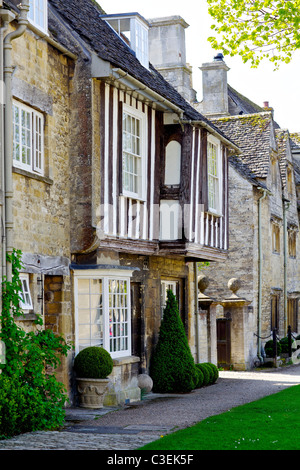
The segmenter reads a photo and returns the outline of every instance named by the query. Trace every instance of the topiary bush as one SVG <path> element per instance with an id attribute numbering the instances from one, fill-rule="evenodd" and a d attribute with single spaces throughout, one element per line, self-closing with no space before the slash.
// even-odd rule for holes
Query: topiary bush
<path id="1" fill-rule="evenodd" d="M 149 372 L 153 382 L 153 391 L 161 393 L 174 393 L 172 392 L 187 393 L 194 389 L 198 380 L 194 361 L 188 343 L 183 324 L 179 315 L 177 300 L 170 289 L 167 294 L 167 301 L 160 329 L 159 338 L 151 359 Z"/>
<path id="2" fill-rule="evenodd" d="M 200 369 L 203 375 L 203 379 L 202 386 L 205 386 L 210 385 L 212 378 L 212 373 L 210 368 L 204 363 L 198 363 L 200 364 L 196 364 L 196 367 Z"/>
<path id="3" fill-rule="evenodd" d="M 195 386 L 195 388 L 201 388 L 203 384 L 204 380 L 204 376 L 202 371 L 200 367 L 199 368 L 199 364 L 195 364 L 198 378 L 197 383 Z"/>
<path id="4" fill-rule="evenodd" d="M 268 340 L 270 341 L 266 342 L 264 349 L 265 349 L 266 357 L 272 358 L 273 356 L 273 340 Z M 281 351 L 281 346 L 280 342 L 277 342 L 277 354 L 280 355 Z"/>
<path id="5" fill-rule="evenodd" d="M 279 341 L 281 348 L 281 353 L 287 353 L 289 352 L 288 343 L 288 337 L 284 337 Z M 295 350 L 295 347 L 293 347 L 294 340 L 292 338 L 291 344 L 292 342 L 292 351 Z"/>
<path id="6" fill-rule="evenodd" d="M 219 376 L 219 372 L 217 366 L 215 364 L 208 362 L 207 363 L 203 363 L 207 365 L 211 372 L 211 384 L 215 383 L 217 380 Z"/>
<path id="7" fill-rule="evenodd" d="M 81 350 L 75 358 L 74 363 L 74 369 L 78 377 L 83 378 L 92 378 L 105 379 L 112 372 L 113 366 L 113 361 L 110 354 L 104 348 L 95 346 L 91 346 Z"/>

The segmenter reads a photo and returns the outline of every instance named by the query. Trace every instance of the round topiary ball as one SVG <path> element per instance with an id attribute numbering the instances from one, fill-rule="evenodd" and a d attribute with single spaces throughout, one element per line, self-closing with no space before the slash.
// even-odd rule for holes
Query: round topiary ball
<path id="1" fill-rule="evenodd" d="M 202 363 L 198 363 L 200 364 L 196 364 L 196 367 L 200 369 L 203 375 L 203 379 L 202 386 L 206 386 L 210 384 L 211 377 L 211 373 L 209 368 L 208 368 L 206 364 Z"/>
<path id="2" fill-rule="evenodd" d="M 211 371 L 211 382 L 212 384 L 215 383 L 219 376 L 219 372 L 217 366 L 215 364 L 208 362 L 203 364 L 206 364 Z"/>
<path id="3" fill-rule="evenodd" d="M 100 347 L 92 346 L 81 350 L 75 358 L 74 364 L 74 368 L 78 377 L 83 378 L 93 378 L 104 379 L 112 372 L 113 366 L 113 361 L 110 355 L 104 348 Z"/>
<path id="4" fill-rule="evenodd" d="M 197 373 L 197 383 L 195 387 L 196 388 L 201 388 L 203 384 L 204 380 L 204 376 L 202 371 L 200 367 L 199 366 L 198 368 L 199 364 L 195 364 Z"/>

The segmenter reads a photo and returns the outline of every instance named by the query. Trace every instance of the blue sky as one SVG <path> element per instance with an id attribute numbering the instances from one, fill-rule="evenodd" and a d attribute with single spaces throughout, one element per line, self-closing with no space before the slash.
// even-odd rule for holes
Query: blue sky
<path id="1" fill-rule="evenodd" d="M 268 101 L 270 106 L 274 107 L 274 117 L 280 126 L 287 129 L 291 132 L 300 132 L 299 110 L 300 106 L 300 89 L 299 85 L 300 65 L 300 50 L 294 56 L 293 61 L 289 64 L 282 64 L 278 72 L 273 70 L 273 65 L 266 61 L 260 64 L 259 68 L 253 69 L 248 65 L 243 63 L 240 57 L 225 57 L 226 64 L 231 68 L 228 74 L 228 81 L 231 86 L 262 107 L 264 101 Z M 192 1 L 188 0 L 184 2 L 177 0 L 153 0 L 146 2 L 134 0 L 96 0 L 107 13 L 138 12 L 147 19 L 168 16 L 179 15 L 190 25 L 186 32 L 187 61 L 193 66 L 193 87 L 197 91 L 198 101 L 202 99 L 202 82 L 199 68 L 203 63 L 212 61 L 214 56 L 218 52 L 211 48 L 207 40 L 212 33 L 210 27 L 212 20 L 207 11 L 206 0 Z"/>

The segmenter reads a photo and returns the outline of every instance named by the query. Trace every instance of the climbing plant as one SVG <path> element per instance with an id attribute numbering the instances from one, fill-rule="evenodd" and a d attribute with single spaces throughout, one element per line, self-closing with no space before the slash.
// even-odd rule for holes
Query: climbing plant
<path id="1" fill-rule="evenodd" d="M 58 427 L 63 423 L 65 415 L 64 409 L 67 398 L 66 391 L 62 383 L 58 382 L 53 371 L 49 373 L 50 369 L 55 371 L 61 362 L 61 357 L 66 356 L 70 347 L 62 337 L 54 334 L 53 330 L 46 330 L 42 328 L 43 322 L 41 316 L 37 315 L 35 322 L 35 331 L 26 331 L 17 324 L 15 318 L 24 314 L 20 306 L 21 294 L 21 285 L 19 273 L 22 267 L 20 251 L 16 250 L 7 258 L 12 265 L 12 280 L 2 279 L 2 311 L 0 315 L 0 339 L 5 346 L 5 359 L 0 366 L 0 438 L 6 438 L 18 434 L 37 430 L 54 429 Z"/>

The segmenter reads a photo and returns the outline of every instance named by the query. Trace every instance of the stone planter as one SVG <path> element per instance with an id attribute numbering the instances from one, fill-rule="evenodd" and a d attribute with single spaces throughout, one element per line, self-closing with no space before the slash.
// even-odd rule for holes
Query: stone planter
<path id="1" fill-rule="evenodd" d="M 98 379 L 80 378 L 76 378 L 77 384 L 77 388 L 79 399 L 79 406 L 84 408 L 95 409 L 99 409 L 103 407 L 103 402 L 105 393 L 108 389 L 109 379 Z"/>

